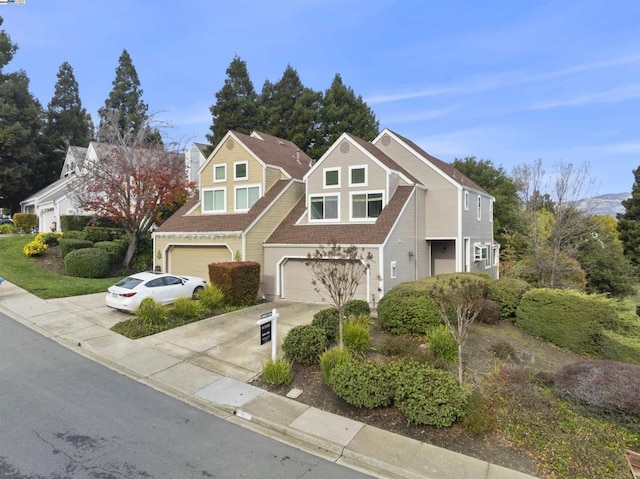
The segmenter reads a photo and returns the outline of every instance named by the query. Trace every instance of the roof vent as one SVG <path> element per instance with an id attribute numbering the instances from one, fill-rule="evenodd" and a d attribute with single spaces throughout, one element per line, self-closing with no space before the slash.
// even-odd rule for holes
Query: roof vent
<path id="1" fill-rule="evenodd" d="M 349 152 L 350 148 L 350 144 L 348 142 L 344 141 L 340 144 L 340 150 L 342 153 L 346 153 Z"/>

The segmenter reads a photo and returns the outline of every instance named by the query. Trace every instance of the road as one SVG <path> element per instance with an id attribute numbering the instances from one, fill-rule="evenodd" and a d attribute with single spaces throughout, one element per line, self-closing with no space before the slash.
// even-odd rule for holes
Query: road
<path id="1" fill-rule="evenodd" d="M 257 434 L 174 399 L 77 354 L 40 335 L 0 313 L 0 478 L 30 479 L 217 478 L 337 478 L 363 478 L 367 476 Z"/>

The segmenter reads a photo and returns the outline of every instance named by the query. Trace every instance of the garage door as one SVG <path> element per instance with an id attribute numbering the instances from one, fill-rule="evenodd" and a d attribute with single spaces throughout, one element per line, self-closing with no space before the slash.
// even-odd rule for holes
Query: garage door
<path id="1" fill-rule="evenodd" d="M 298 301 L 319 302 L 330 302 L 330 299 L 326 293 L 319 294 L 314 289 L 315 287 L 311 284 L 313 277 L 310 271 L 305 265 L 306 260 L 298 259 L 289 259 L 282 265 L 282 289 L 281 294 L 283 299 Z M 367 294 L 366 275 L 357 290 L 354 299 L 359 299 L 368 301 Z"/>
<path id="2" fill-rule="evenodd" d="M 173 274 L 182 275 L 199 276 L 209 281 L 208 264 L 216 262 L 226 262 L 232 260 L 232 255 L 229 249 L 224 246 L 173 246 L 168 253 L 168 272 Z"/>

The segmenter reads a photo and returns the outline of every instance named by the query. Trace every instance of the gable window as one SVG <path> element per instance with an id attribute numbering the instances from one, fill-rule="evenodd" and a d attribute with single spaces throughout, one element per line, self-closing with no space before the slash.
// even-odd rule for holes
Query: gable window
<path id="1" fill-rule="evenodd" d="M 468 191 L 464 191 L 464 210 L 467 211 L 469 210 L 469 193 Z"/>
<path id="2" fill-rule="evenodd" d="M 249 186 L 247 187 L 239 187 L 235 189 L 235 211 L 247 211 L 256 203 L 259 198 L 260 194 L 260 186 Z"/>
<path id="3" fill-rule="evenodd" d="M 234 163 L 234 180 L 246 180 L 248 177 L 248 164 L 245 160 L 245 162 L 238 162 Z"/>
<path id="4" fill-rule="evenodd" d="M 226 206 L 225 202 L 226 194 L 226 190 L 223 188 L 219 188 L 217 189 L 209 189 L 203 190 L 202 211 L 205 213 L 218 212 L 222 212 L 226 211 Z"/>
<path id="5" fill-rule="evenodd" d="M 477 200 L 477 220 L 480 221 L 481 219 L 481 199 L 480 195 L 478 195 Z"/>
<path id="6" fill-rule="evenodd" d="M 338 195 L 322 195 L 320 196 L 310 196 L 310 214 L 311 220 L 334 220 L 338 219 Z"/>
<path id="7" fill-rule="evenodd" d="M 213 177 L 214 182 L 221 182 L 226 181 L 226 164 L 222 164 L 218 165 L 214 165 L 214 179 Z"/>
<path id="8" fill-rule="evenodd" d="M 370 219 L 377 218 L 381 213 L 383 206 L 383 197 L 382 193 L 365 193 L 363 194 L 352 194 L 351 198 L 352 218 L 357 219 Z"/>
<path id="9" fill-rule="evenodd" d="M 339 187 L 340 185 L 340 168 L 328 168 L 323 170 L 324 174 L 324 182 L 323 186 L 326 188 Z"/>
<path id="10" fill-rule="evenodd" d="M 349 166 L 349 186 L 366 186 L 367 182 L 367 171 L 366 166 Z"/>

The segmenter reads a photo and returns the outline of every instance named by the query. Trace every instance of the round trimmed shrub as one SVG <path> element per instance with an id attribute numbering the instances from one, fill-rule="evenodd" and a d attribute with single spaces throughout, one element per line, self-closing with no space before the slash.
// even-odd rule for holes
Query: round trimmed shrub
<path id="1" fill-rule="evenodd" d="M 88 278 L 96 278 L 105 277 L 108 272 L 110 264 L 110 255 L 104 250 L 96 248 L 85 248 L 74 250 L 69 252 L 64 259 L 65 269 L 66 274 L 70 276 Z"/>
<path id="2" fill-rule="evenodd" d="M 363 300 L 349 300 L 345 305 L 345 311 L 344 309 L 345 318 L 348 318 L 352 316 L 360 316 L 364 315 L 369 316 L 371 312 L 370 307 L 368 302 Z"/>
<path id="3" fill-rule="evenodd" d="M 91 241 L 79 239 L 71 239 L 66 237 L 60 240 L 60 248 L 61 254 L 63 259 L 72 251 L 81 249 L 92 248 L 93 244 Z"/>
<path id="4" fill-rule="evenodd" d="M 325 331 L 319 327 L 311 325 L 300 325 L 292 328 L 285 337 L 283 343 L 282 348 L 287 358 L 295 362 L 305 365 L 317 364 L 321 353 L 327 348 L 327 340 Z"/>
<path id="5" fill-rule="evenodd" d="M 361 361 L 350 360 L 337 363 L 330 374 L 330 385 L 335 393 L 349 404 L 360 408 L 372 408 L 391 405 L 393 399 L 393 389 L 389 387 L 390 378 L 384 365 L 369 360 Z"/>
<path id="6" fill-rule="evenodd" d="M 521 279 L 508 277 L 504 277 L 497 280 L 493 281 L 488 284 L 488 299 L 494 301 L 500 305 L 500 318 L 514 320 L 518 306 L 525 292 L 531 289 L 530 284 Z"/>
<path id="7" fill-rule="evenodd" d="M 434 303 L 425 293 L 407 293 L 400 290 L 397 294 L 394 287 L 380 301 L 378 307 L 378 318 L 381 329 L 397 335 L 409 334 L 412 335 L 424 335 L 431 329 L 441 323 L 441 320 Z"/>
<path id="8" fill-rule="evenodd" d="M 325 331 L 327 339 L 329 343 L 334 343 L 338 337 L 339 331 L 339 312 L 334 308 L 325 308 L 315 313 L 312 320 L 311 325 L 319 327 Z"/>
<path id="9" fill-rule="evenodd" d="M 369 324 L 356 318 L 365 318 L 368 322 L 368 316 L 358 316 L 346 321 L 343 326 L 343 339 L 344 347 L 352 353 L 356 355 L 364 355 L 368 350 L 372 338 L 370 330 Z"/>
<path id="10" fill-rule="evenodd" d="M 331 372 L 336 365 L 351 359 L 351 353 L 346 348 L 334 347 L 326 350 L 320 355 L 320 366 L 325 384 L 330 385 L 331 377 Z"/>
<path id="11" fill-rule="evenodd" d="M 111 241 L 99 241 L 94 244 L 93 247 L 103 249 L 108 252 L 111 258 L 111 264 L 115 264 L 119 261 L 123 260 L 126 252 L 126 250 L 121 242 Z"/>

